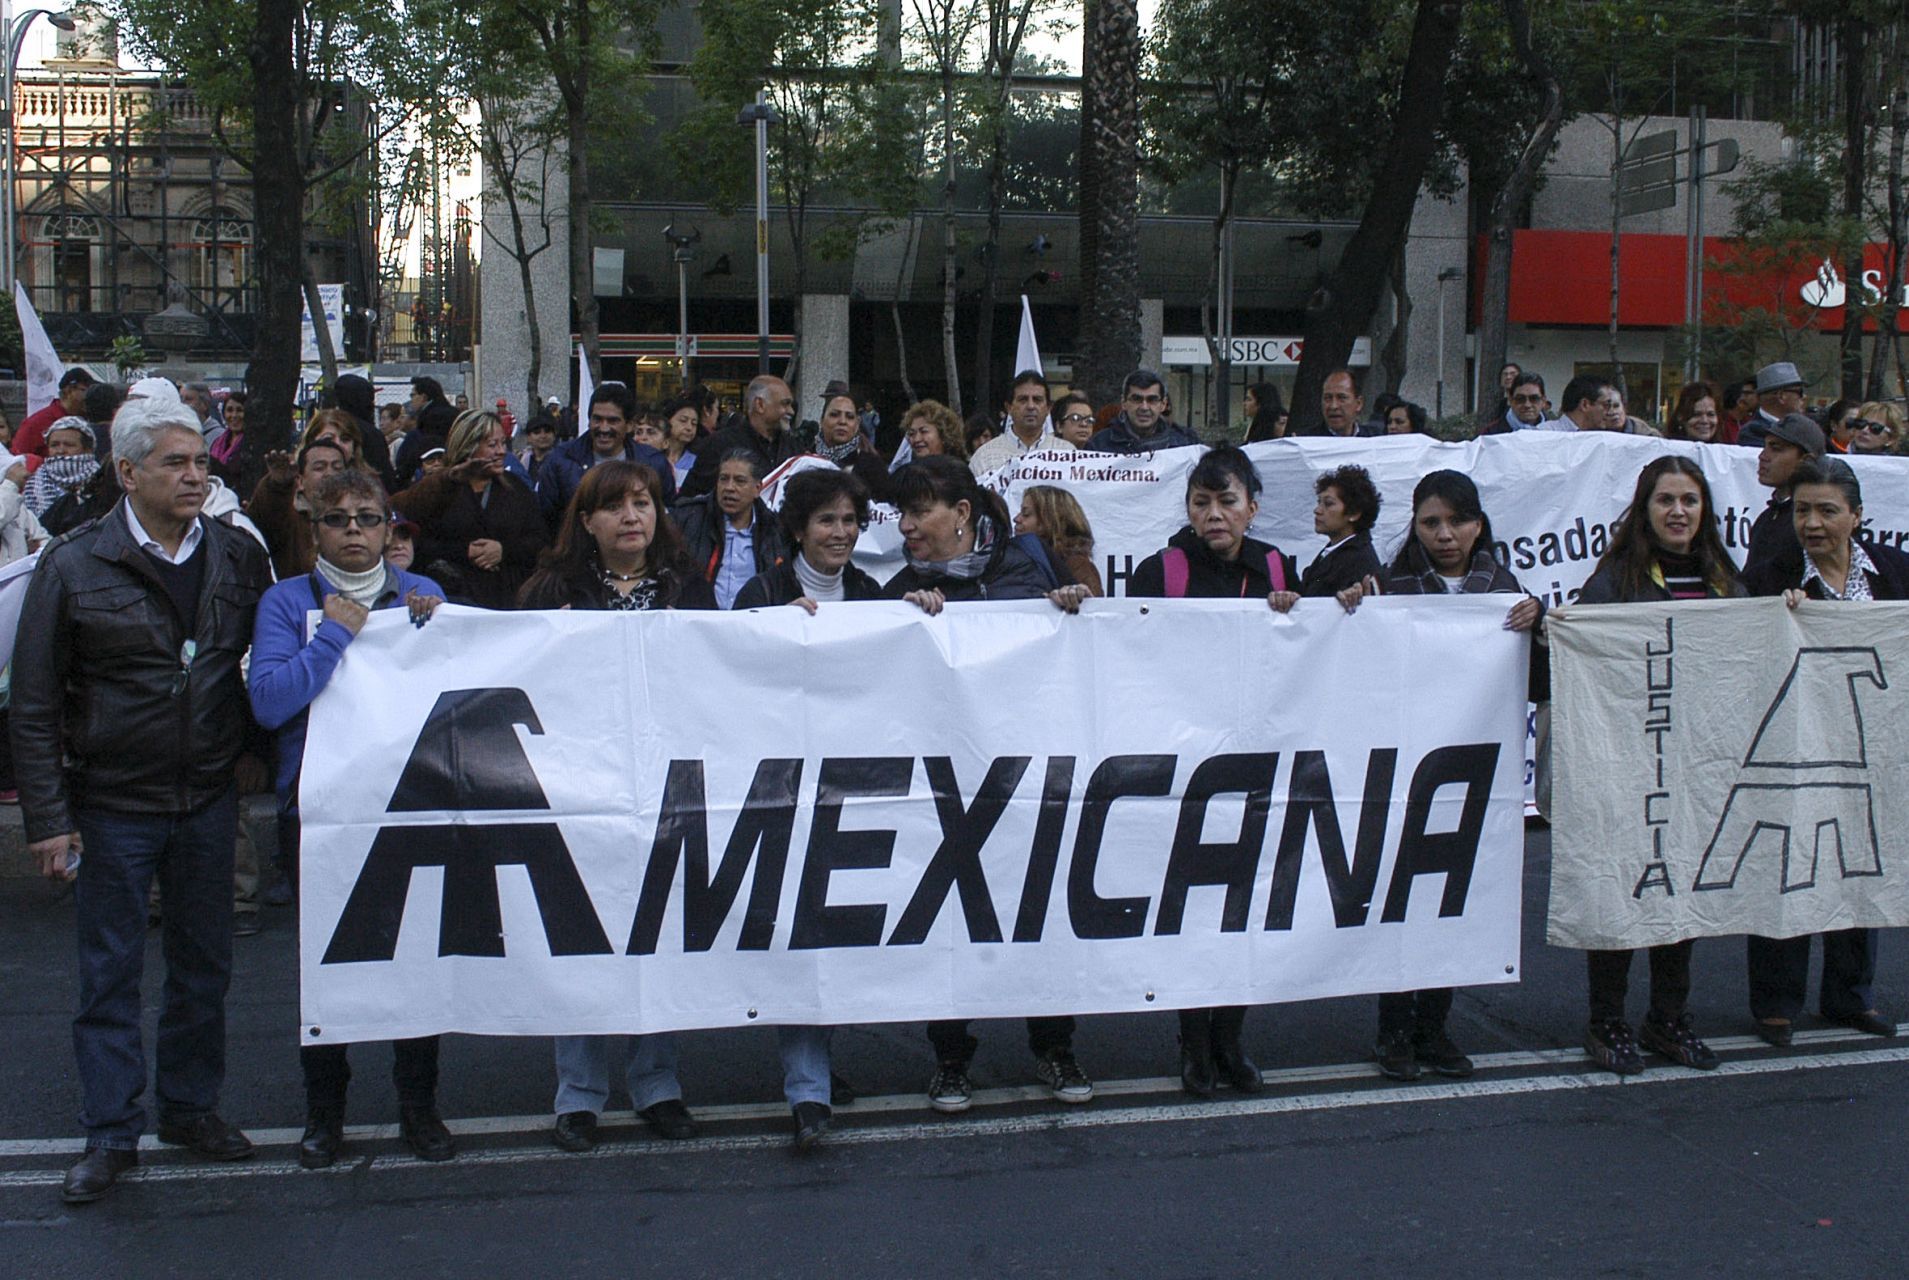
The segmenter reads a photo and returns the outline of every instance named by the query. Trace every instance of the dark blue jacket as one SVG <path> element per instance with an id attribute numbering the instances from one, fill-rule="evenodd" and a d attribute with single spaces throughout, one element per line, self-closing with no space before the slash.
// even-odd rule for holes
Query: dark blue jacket
<path id="1" fill-rule="evenodd" d="M 1188 430 L 1164 418 L 1158 421 L 1154 434 L 1144 437 L 1137 434 L 1123 411 L 1104 428 L 1094 434 L 1084 447 L 1089 451 L 1126 455 L 1201 444 L 1200 440 Z"/>
<path id="2" fill-rule="evenodd" d="M 552 448 L 539 469 L 535 485 L 535 492 L 545 520 L 554 531 L 585 473 L 596 461 L 588 432 Z M 625 460 L 646 465 L 657 471 L 661 477 L 665 507 L 675 500 L 674 469 L 667 456 L 658 450 L 626 438 L 623 455 Z"/>
<path id="3" fill-rule="evenodd" d="M 310 705 L 329 681 L 353 636 L 352 631 L 330 619 L 321 619 L 308 644 L 304 636 L 308 612 L 319 607 L 319 598 L 334 591 L 314 572 L 281 581 L 264 593 L 259 602 L 253 631 L 248 690 L 254 717 L 263 728 L 277 731 L 276 789 L 282 806 L 296 803 L 293 792 L 301 763 Z M 400 607 L 410 593 L 444 597 L 444 590 L 431 579 L 392 568 L 396 590 L 378 608 Z"/>

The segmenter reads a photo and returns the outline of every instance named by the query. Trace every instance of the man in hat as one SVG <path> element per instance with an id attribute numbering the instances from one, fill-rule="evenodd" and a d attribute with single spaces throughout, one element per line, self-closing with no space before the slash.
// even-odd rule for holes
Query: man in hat
<path id="1" fill-rule="evenodd" d="M 14 454 L 24 456 L 29 454 L 46 456 L 45 435 L 53 424 L 64 417 L 82 415 L 87 390 L 97 381 L 85 368 L 76 366 L 66 370 L 58 382 L 58 399 L 25 417 L 21 422 L 10 447 Z"/>
<path id="2" fill-rule="evenodd" d="M 1736 443 L 1759 449 L 1774 425 L 1786 415 L 1802 413 L 1804 406 L 1803 391 L 1805 384 L 1795 364 L 1785 361 L 1772 363 L 1758 370 L 1755 381 L 1759 411 L 1741 425 Z"/>
<path id="3" fill-rule="evenodd" d="M 1745 556 L 1745 571 L 1762 564 L 1771 564 L 1784 573 L 1802 574 L 1803 551 L 1793 522 L 1793 475 L 1805 459 L 1821 459 L 1827 447 L 1823 429 L 1804 413 L 1791 412 L 1767 426 L 1758 459 L 1758 482 L 1772 489 L 1769 505 L 1753 524 Z"/>

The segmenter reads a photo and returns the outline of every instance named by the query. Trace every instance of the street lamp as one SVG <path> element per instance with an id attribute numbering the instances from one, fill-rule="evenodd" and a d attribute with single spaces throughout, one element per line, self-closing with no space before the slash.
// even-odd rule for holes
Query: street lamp
<path id="1" fill-rule="evenodd" d="M 682 389 L 687 391 L 691 384 L 690 367 L 690 345 L 687 308 L 687 267 L 696 257 L 694 247 L 700 240 L 700 231 L 693 227 L 679 234 L 672 223 L 663 229 L 663 235 L 672 247 L 674 261 L 677 267 L 679 282 L 679 328 L 678 355 Z"/>
<path id="2" fill-rule="evenodd" d="M 768 233 L 767 130 L 769 125 L 780 123 L 780 115 L 766 101 L 763 91 L 758 91 L 755 102 L 744 106 L 738 113 L 737 123 L 746 126 L 753 125 L 755 131 L 757 212 L 756 229 L 759 373 L 769 373 L 769 290 Z"/>
<path id="3" fill-rule="evenodd" d="M 1446 308 L 1444 302 L 1445 285 L 1449 282 L 1461 279 L 1464 273 L 1457 267 L 1449 267 L 1440 271 L 1437 277 L 1438 293 L 1437 362 L 1437 373 L 1434 415 L 1436 419 L 1443 419 L 1443 400 L 1446 367 L 1445 344 L 1445 334 Z"/>
<path id="4" fill-rule="evenodd" d="M 0 85 L 0 131 L 5 137 L 4 194 L 0 196 L 0 219 L 5 225 L 4 265 L 0 265 L 0 282 L 11 306 L 15 283 L 17 248 L 15 209 L 17 177 L 16 173 L 15 102 L 14 82 L 16 70 L 26 32 L 34 19 L 44 16 L 58 29 L 71 32 L 76 28 L 75 20 L 68 14 L 41 8 L 30 9 L 14 17 L 6 12 L 11 7 L 0 0 L 0 17 L 4 18 L 7 59 Z"/>

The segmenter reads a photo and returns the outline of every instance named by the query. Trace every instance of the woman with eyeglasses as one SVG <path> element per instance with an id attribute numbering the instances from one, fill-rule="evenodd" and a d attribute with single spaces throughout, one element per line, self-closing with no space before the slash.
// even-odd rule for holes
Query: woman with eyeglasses
<path id="1" fill-rule="evenodd" d="M 1850 437 L 1848 451 L 1853 454 L 1896 454 L 1901 452 L 1904 432 L 1904 415 L 1896 404 L 1884 402 L 1866 402 L 1859 407 L 1856 418 L 1850 423 Z"/>
<path id="2" fill-rule="evenodd" d="M 1096 418 L 1092 402 L 1084 393 L 1070 392 L 1055 400 L 1051 411 L 1055 434 L 1077 448 L 1084 448 L 1096 429 Z"/>
<path id="3" fill-rule="evenodd" d="M 255 719 L 266 729 L 276 731 L 276 781 L 282 861 L 294 875 L 300 836 L 297 794 L 309 710 L 373 611 L 405 607 L 415 625 L 422 626 L 442 601 L 442 589 L 432 580 L 386 564 L 384 554 L 390 521 L 389 501 L 380 480 L 368 470 L 349 467 L 324 476 L 309 497 L 317 562 L 312 572 L 284 579 L 265 593 L 257 609 L 247 686 Z M 393 1078 L 398 1097 L 400 1136 L 420 1160 L 451 1160 L 456 1145 L 435 1108 L 440 1039 L 432 1036 L 393 1042 Z M 307 1098 L 307 1124 L 297 1152 L 302 1168 L 330 1167 L 343 1145 L 346 1096 L 350 1075 L 345 1044 L 301 1046 L 300 1057 Z M 307 616 L 316 608 L 323 616 L 307 638 Z"/>

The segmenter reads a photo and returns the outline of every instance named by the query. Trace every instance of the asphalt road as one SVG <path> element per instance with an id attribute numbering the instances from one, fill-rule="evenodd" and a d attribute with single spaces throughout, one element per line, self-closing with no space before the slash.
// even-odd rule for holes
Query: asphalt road
<path id="1" fill-rule="evenodd" d="M 457 1162 L 429 1167 L 409 1158 L 388 1129 L 358 1132 L 338 1168 L 298 1171 L 291 1150 L 301 1124 L 291 912 L 270 913 L 265 936 L 238 942 L 225 1113 L 262 1143 L 257 1160 L 210 1167 L 158 1150 L 105 1202 L 71 1210 L 58 1202 L 58 1179 L 79 1143 L 68 1031 L 72 1004 L 71 905 L 33 881 L 0 881 L 0 1012 L 8 1032 L 0 1064 L 0 1276 L 332 1275 L 989 1276 L 1527 1275 L 1612 1276 L 1818 1274 L 1893 1277 L 1909 1274 L 1903 1130 L 1909 1115 L 1909 1041 L 1871 1039 L 1807 1021 L 1793 1050 L 1771 1051 L 1749 1037 L 1740 942 L 1700 942 L 1692 1011 L 1726 1064 L 1711 1076 L 1658 1065 L 1631 1082 L 1587 1072 L 1577 1046 L 1584 1010 L 1582 959 L 1542 945 L 1546 838 L 1528 841 L 1524 981 L 1460 993 L 1451 1030 L 1482 1066 L 1473 1081 L 1392 1085 L 1369 1067 L 1374 1002 L 1360 998 L 1254 1011 L 1247 1046 L 1270 1075 L 1266 1094 L 1198 1103 L 1179 1094 L 1170 1014 L 1086 1019 L 1076 1045 L 1101 1094 L 1090 1106 L 1063 1109 L 1035 1088 L 1019 1026 L 982 1023 L 975 1109 L 962 1118 L 934 1116 L 920 1096 L 933 1063 L 917 1025 L 852 1028 L 837 1033 L 836 1066 L 866 1097 L 839 1112 L 831 1142 L 806 1158 L 790 1152 L 772 1033 L 763 1028 L 683 1036 L 681 1077 L 704 1136 L 669 1145 L 616 1114 L 593 1156 L 559 1154 L 545 1140 L 553 1078 L 547 1042 L 447 1037 L 441 1103 L 462 1141 Z M 372 1126 L 395 1118 L 385 1050 L 356 1049 L 351 1121 Z M 1894 933 L 1885 936 L 1878 999 L 1886 1013 L 1909 1014 L 1909 952 Z M 155 943 L 148 984 L 150 1008 L 160 972 Z"/>

